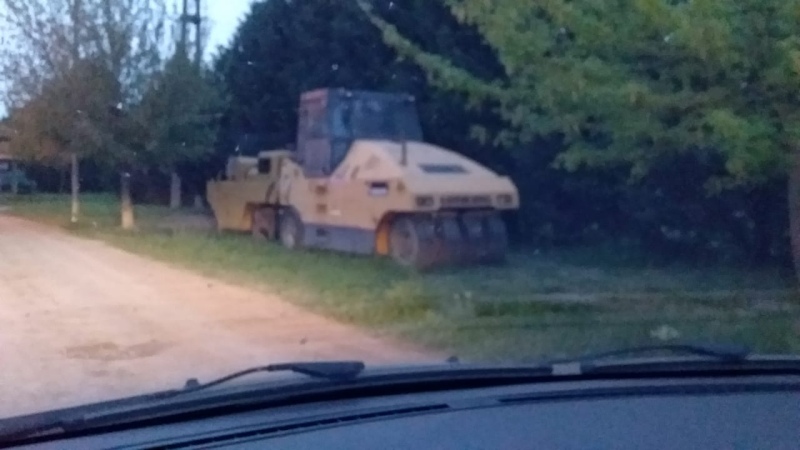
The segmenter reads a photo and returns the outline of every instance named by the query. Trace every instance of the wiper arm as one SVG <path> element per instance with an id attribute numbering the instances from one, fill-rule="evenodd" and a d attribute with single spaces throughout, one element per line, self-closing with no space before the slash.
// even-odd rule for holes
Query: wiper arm
<path id="1" fill-rule="evenodd" d="M 306 375 L 312 378 L 330 381 L 345 381 L 354 379 L 364 370 L 365 364 L 360 361 L 325 361 L 321 362 L 301 362 L 276 364 L 255 367 L 230 374 L 215 380 L 200 384 L 196 378 L 188 379 L 183 390 L 166 391 L 158 395 L 162 398 L 200 391 L 259 372 L 281 372 L 288 371 Z"/>
<path id="2" fill-rule="evenodd" d="M 701 356 L 707 357 L 724 361 L 741 361 L 747 358 L 752 352 L 748 347 L 734 344 L 709 344 L 687 343 L 674 343 L 672 344 L 660 344 L 619 349 L 606 352 L 590 354 L 575 358 L 569 358 L 547 361 L 548 364 L 581 363 L 589 363 L 613 357 L 644 355 L 657 352 L 688 355 Z"/>

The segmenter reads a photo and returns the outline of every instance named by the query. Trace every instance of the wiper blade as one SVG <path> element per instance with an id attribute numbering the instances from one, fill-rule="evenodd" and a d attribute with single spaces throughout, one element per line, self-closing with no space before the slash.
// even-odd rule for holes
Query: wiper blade
<path id="1" fill-rule="evenodd" d="M 747 364 L 751 351 L 748 347 L 734 344 L 672 343 L 652 345 L 618 349 L 605 352 L 585 355 L 580 357 L 551 360 L 546 362 L 552 369 L 554 375 L 566 375 L 597 374 L 601 372 L 617 373 L 634 371 L 638 373 L 668 370 L 673 372 L 684 370 L 701 365 L 707 370 L 711 368 L 720 369 L 734 365 L 742 366 Z M 620 357 L 643 357 L 655 353 L 666 353 L 670 355 L 684 355 L 702 357 L 697 360 L 684 360 L 672 358 L 645 362 L 641 360 L 632 360 Z"/>
<path id="2" fill-rule="evenodd" d="M 321 362 L 301 362 L 276 364 L 255 367 L 237 372 L 206 383 L 200 383 L 194 378 L 187 380 L 185 387 L 181 390 L 166 391 L 158 397 L 162 398 L 200 391 L 238 379 L 253 374 L 263 372 L 283 372 L 288 371 L 306 375 L 312 378 L 330 381 L 345 381 L 354 379 L 364 370 L 365 364 L 360 361 L 325 361 Z"/>
<path id="3" fill-rule="evenodd" d="M 547 361 L 547 364 L 580 363 L 588 363 L 615 357 L 630 356 L 640 356 L 655 353 L 668 353 L 674 355 L 685 355 L 702 356 L 723 361 L 743 361 L 751 354 L 751 350 L 745 346 L 734 344 L 711 344 L 689 343 L 671 343 L 669 344 L 659 344 L 618 349 L 606 352 L 590 354 L 575 358 L 569 358 Z"/>
<path id="4" fill-rule="evenodd" d="M 362 361 L 324 361 L 322 362 L 300 362 L 275 364 L 250 368 L 202 384 L 195 378 L 189 379 L 182 389 L 175 389 L 82 407 L 70 408 L 59 413 L 48 413 L 42 418 L 36 418 L 32 422 L 5 428 L 0 427 L 0 446 L 8 442 L 44 434 L 57 434 L 69 430 L 76 430 L 96 424 L 107 424 L 117 417 L 125 417 L 130 414 L 136 416 L 136 411 L 150 411 L 149 407 L 152 403 L 198 392 L 253 374 L 267 372 L 292 372 L 306 375 L 314 379 L 336 382 L 352 381 L 366 368 Z"/>

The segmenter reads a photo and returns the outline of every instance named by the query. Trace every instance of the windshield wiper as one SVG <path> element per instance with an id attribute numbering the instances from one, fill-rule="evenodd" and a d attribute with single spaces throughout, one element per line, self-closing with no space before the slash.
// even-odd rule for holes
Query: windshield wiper
<path id="1" fill-rule="evenodd" d="M 716 367 L 720 368 L 733 364 L 746 363 L 751 351 L 747 346 L 733 344 L 675 343 L 666 343 L 643 346 L 632 347 L 585 355 L 580 357 L 549 360 L 545 364 L 551 366 L 554 375 L 577 375 L 595 373 L 603 371 L 613 372 L 632 371 L 641 372 L 652 371 L 659 369 L 674 371 L 686 370 L 690 366 Z M 677 360 L 673 358 L 646 361 L 625 359 L 621 357 L 642 357 L 658 353 L 662 354 L 696 356 L 701 358 L 694 360 Z"/>
<path id="2" fill-rule="evenodd" d="M 640 346 L 620 349 L 599 353 L 594 353 L 574 358 L 567 358 L 547 361 L 547 364 L 561 364 L 566 363 L 593 362 L 609 358 L 627 356 L 640 356 L 655 353 L 668 353 L 674 355 L 685 355 L 702 356 L 725 361 L 740 361 L 745 359 L 751 354 L 751 350 L 745 346 L 734 344 L 665 343 L 646 346 Z"/>
<path id="3" fill-rule="evenodd" d="M 292 372 L 306 375 L 312 378 L 330 381 L 345 381 L 354 379 L 364 370 L 365 364 L 360 361 L 325 361 L 321 362 L 302 362 L 275 364 L 255 367 L 233 373 L 215 380 L 200 384 L 196 378 L 188 379 L 183 390 L 166 391 L 158 395 L 158 398 L 164 398 L 182 394 L 192 393 L 210 388 L 237 379 L 253 374 L 263 372 Z"/>
<path id="4" fill-rule="evenodd" d="M 362 361 L 324 361 L 322 362 L 299 362 L 275 364 L 250 368 L 204 383 L 194 378 L 188 379 L 183 389 L 175 389 L 92 405 L 51 412 L 28 421 L 22 418 L 7 420 L 4 427 L 0 427 L 0 446 L 8 442 L 33 436 L 63 432 L 67 430 L 84 428 L 95 422 L 102 423 L 114 422 L 109 418 L 131 414 L 140 407 L 147 409 L 146 405 L 156 402 L 194 393 L 212 388 L 249 375 L 266 372 L 292 372 L 305 375 L 315 379 L 333 382 L 343 382 L 355 379 L 366 368 Z M 9 426 L 8 422 L 17 422 Z"/>
<path id="5" fill-rule="evenodd" d="M 563 377 L 635 375 L 666 372 L 679 374 L 683 371 L 741 369 L 752 366 L 753 370 L 758 370 L 762 363 L 751 362 L 749 349 L 735 345 L 672 343 L 621 349 L 569 359 L 551 360 L 536 364 L 499 366 L 463 364 L 454 359 L 448 360 L 448 364 L 384 372 L 373 372 L 362 376 L 365 366 L 361 361 L 305 362 L 277 364 L 251 368 L 205 383 L 192 379 L 188 380 L 183 388 L 85 407 L 65 410 L 39 418 L 13 431 L 0 429 L 0 445 L 8 440 L 40 435 L 83 431 L 168 416 L 203 410 L 216 411 L 230 407 L 246 408 L 274 404 L 291 404 L 323 398 L 330 399 L 340 395 L 344 396 L 373 395 L 377 392 L 403 393 L 496 386 L 544 381 L 555 381 Z M 303 374 L 324 383 L 283 386 L 263 386 L 255 390 L 235 393 L 223 392 L 218 396 L 194 399 L 187 395 L 201 391 L 256 373 L 288 371 Z M 694 360 L 683 360 L 672 358 L 649 364 L 631 364 L 631 359 L 621 358 L 617 363 L 613 357 L 649 355 L 653 353 L 701 356 Z M 189 398 L 171 405 L 171 399 L 184 396 Z M 778 361 L 778 368 L 785 369 L 788 363 Z M 795 371 L 800 361 L 790 363 Z"/>

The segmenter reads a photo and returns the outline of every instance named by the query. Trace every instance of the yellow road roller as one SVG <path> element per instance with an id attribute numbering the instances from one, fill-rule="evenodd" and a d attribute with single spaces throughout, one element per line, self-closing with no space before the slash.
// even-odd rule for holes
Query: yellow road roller
<path id="1" fill-rule="evenodd" d="M 297 138 L 292 149 L 265 150 L 254 156 L 232 156 L 222 174 L 207 184 L 207 196 L 219 230 L 249 231 L 257 238 L 278 240 L 289 249 L 323 249 L 357 254 L 389 256 L 401 265 L 424 269 L 447 265 L 495 263 L 504 261 L 508 245 L 507 231 L 500 212 L 519 208 L 518 192 L 512 181 L 451 150 L 424 142 L 414 99 L 411 95 L 341 89 L 319 89 L 301 94 Z"/>

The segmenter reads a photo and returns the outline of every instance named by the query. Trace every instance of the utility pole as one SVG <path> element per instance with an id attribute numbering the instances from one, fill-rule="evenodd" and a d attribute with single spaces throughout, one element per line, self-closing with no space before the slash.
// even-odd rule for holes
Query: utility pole
<path id="1" fill-rule="evenodd" d="M 199 69 L 202 63 L 202 49 L 201 10 L 201 0 L 195 0 L 195 29 L 195 62 Z"/>
<path id="2" fill-rule="evenodd" d="M 203 51 L 202 44 L 202 31 L 201 26 L 202 22 L 201 9 L 201 0 L 194 0 L 194 13 L 190 15 L 189 8 L 189 0 L 183 0 L 183 6 L 181 18 L 181 41 L 182 50 L 188 52 L 189 26 L 193 26 L 194 30 L 193 36 L 194 38 L 195 52 L 194 56 L 195 62 L 198 67 L 202 64 L 202 55 Z"/>
<path id="3" fill-rule="evenodd" d="M 182 0 L 182 13 L 180 19 L 180 39 L 178 51 L 183 52 L 183 55 L 189 58 L 189 37 L 190 33 L 189 28 L 193 26 L 194 50 L 194 57 L 195 69 L 199 72 L 202 66 L 202 32 L 201 25 L 202 21 L 201 10 L 201 0 L 194 0 L 194 13 L 190 15 L 189 8 L 189 0 Z M 182 196 L 181 179 L 176 167 L 173 167 L 171 172 L 170 189 L 170 209 L 178 209 L 182 204 L 181 194 Z"/>
<path id="4" fill-rule="evenodd" d="M 188 31 L 188 23 L 186 19 L 188 16 L 188 0 L 183 0 L 182 12 L 180 19 L 180 30 L 179 51 L 184 52 L 186 51 L 186 47 Z"/>
<path id="5" fill-rule="evenodd" d="M 79 199 L 80 187 L 80 180 L 79 171 L 80 167 L 79 158 L 75 148 L 71 148 L 70 157 L 71 193 L 71 223 L 77 223 L 79 219 L 80 209 Z M 72 64 L 76 67 L 79 62 L 80 56 L 80 41 L 83 21 L 82 0 L 75 0 L 71 5 L 71 19 L 73 30 L 71 49 Z M 84 120 L 85 118 L 79 115 L 76 120 Z"/>

